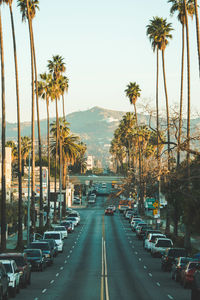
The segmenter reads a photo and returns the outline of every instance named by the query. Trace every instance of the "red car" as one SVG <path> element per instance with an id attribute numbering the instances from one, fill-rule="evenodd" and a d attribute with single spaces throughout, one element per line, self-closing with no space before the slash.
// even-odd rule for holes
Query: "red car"
<path id="1" fill-rule="evenodd" d="M 199 268 L 200 264 L 200 261 L 194 261 L 195 260 L 188 262 L 188 263 L 185 270 L 182 270 L 181 275 L 181 284 L 182 284 L 184 288 L 191 287 L 194 280 L 194 274 L 198 266 Z"/>
<path id="2" fill-rule="evenodd" d="M 105 215 L 114 215 L 114 211 L 110 208 L 107 208 L 105 211 Z"/>

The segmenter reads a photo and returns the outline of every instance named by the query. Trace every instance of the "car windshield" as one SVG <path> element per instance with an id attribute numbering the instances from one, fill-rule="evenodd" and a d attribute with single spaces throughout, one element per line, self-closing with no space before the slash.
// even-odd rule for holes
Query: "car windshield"
<path id="1" fill-rule="evenodd" d="M 191 258 L 183 257 L 180 259 L 180 264 L 183 265 L 187 264 L 189 261 L 190 259 L 191 261 Z"/>
<path id="2" fill-rule="evenodd" d="M 172 245 L 171 241 L 169 240 L 160 240 L 157 242 L 157 246 L 160 247 L 171 247 Z"/>
<path id="3" fill-rule="evenodd" d="M 66 231 L 66 229 L 62 227 L 55 227 L 54 230 L 57 231 Z"/>
<path id="4" fill-rule="evenodd" d="M 44 238 L 45 239 L 56 239 L 54 240 L 59 239 L 60 239 L 60 235 L 57 233 L 45 233 Z"/>
<path id="5" fill-rule="evenodd" d="M 4 263 L 6 264 L 3 264 L 7 273 L 12 273 L 13 272 L 12 269 L 11 264 L 10 264 Z"/>
<path id="6" fill-rule="evenodd" d="M 21 256 L 22 257 L 18 256 L 16 256 L 12 255 L 14 256 L 8 255 L 10 256 L 4 256 L 4 259 L 11 259 L 15 261 L 18 267 L 19 266 L 24 266 L 25 264 L 24 258 Z"/>
<path id="7" fill-rule="evenodd" d="M 24 252 L 26 253 L 28 258 L 31 257 L 40 257 L 41 256 L 41 252 L 37 250 L 31 250 L 33 251 L 28 250 Z"/>
<path id="8" fill-rule="evenodd" d="M 49 250 L 49 244 L 47 243 L 32 243 L 31 246 L 31 248 L 35 249 L 48 250 Z"/>
<path id="9" fill-rule="evenodd" d="M 72 217 L 70 217 L 67 219 L 74 221 L 76 221 L 76 218 Z"/>
<path id="10" fill-rule="evenodd" d="M 70 217 L 78 217 L 78 214 L 74 213 L 75 214 L 70 214 Z"/>
<path id="11" fill-rule="evenodd" d="M 152 236 L 151 239 L 152 242 L 156 242 L 155 241 L 158 237 L 162 237 L 162 235 L 154 235 L 156 236 Z"/>

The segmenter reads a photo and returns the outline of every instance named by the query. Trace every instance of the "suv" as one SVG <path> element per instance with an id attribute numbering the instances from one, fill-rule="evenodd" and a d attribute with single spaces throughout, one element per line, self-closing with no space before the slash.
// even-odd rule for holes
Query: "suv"
<path id="1" fill-rule="evenodd" d="M 31 283 L 31 267 L 27 259 L 27 257 L 25 253 L 3 253 L 1 254 L 0 255 L 0 259 L 5 259 L 14 260 L 16 263 L 17 267 L 19 271 L 20 277 L 20 286 L 24 288 L 29 284 Z"/>
<path id="2" fill-rule="evenodd" d="M 18 293 L 20 289 L 20 276 L 19 271 L 16 264 L 14 260 L 0 260 L 0 261 L 4 266 L 6 271 L 9 278 L 9 291 L 12 297 L 15 297 L 16 295 L 16 293 Z"/>
<path id="3" fill-rule="evenodd" d="M 161 257 L 166 249 L 169 248 L 171 248 L 173 245 L 173 243 L 171 239 L 163 238 L 157 238 L 154 245 L 153 245 L 151 249 L 151 253 L 153 257 Z"/>
<path id="4" fill-rule="evenodd" d="M 0 265 L 0 299 L 8 299 L 8 294 L 9 282 L 9 278 L 6 272 L 4 265 L 1 262 Z"/>
<path id="5" fill-rule="evenodd" d="M 181 257 L 187 257 L 187 251 L 183 248 L 170 248 L 166 249 L 164 254 L 161 259 L 161 269 L 164 271 L 171 271 L 173 263 L 174 263 L 176 258 Z"/>
<path id="6" fill-rule="evenodd" d="M 28 261 L 30 262 L 32 269 L 34 269 L 38 270 L 42 272 L 44 269 L 46 265 L 46 263 L 42 254 L 42 250 L 40 249 L 25 249 L 24 252 L 26 253 Z"/>
<path id="7" fill-rule="evenodd" d="M 190 257 L 180 257 L 176 258 L 172 266 L 171 271 L 171 275 L 172 279 L 176 281 L 176 282 L 180 282 L 181 278 L 181 274 L 182 270 L 184 270 L 185 269 L 188 262 L 192 260 L 192 258 Z"/>
<path id="8" fill-rule="evenodd" d="M 53 254 L 51 250 L 51 246 L 50 248 L 49 242 L 42 241 L 38 241 L 36 242 L 32 242 L 29 246 L 30 249 L 41 249 L 42 251 L 42 253 L 44 257 L 44 259 L 47 265 L 49 265 L 53 264 Z"/>
<path id="9" fill-rule="evenodd" d="M 48 232 L 44 232 L 43 238 L 44 240 L 47 239 L 54 239 L 57 245 L 58 251 L 59 252 L 63 252 L 63 245 L 62 236 L 60 232 L 52 231 L 46 231 Z"/>

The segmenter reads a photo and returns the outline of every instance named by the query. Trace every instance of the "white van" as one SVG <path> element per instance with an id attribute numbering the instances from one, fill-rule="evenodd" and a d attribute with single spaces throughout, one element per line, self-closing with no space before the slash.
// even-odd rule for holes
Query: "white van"
<path id="1" fill-rule="evenodd" d="M 63 252 L 63 243 L 62 236 L 61 232 L 51 231 L 46 231 L 48 232 L 44 232 L 43 238 L 44 240 L 47 239 L 54 239 L 55 241 L 59 252 Z"/>

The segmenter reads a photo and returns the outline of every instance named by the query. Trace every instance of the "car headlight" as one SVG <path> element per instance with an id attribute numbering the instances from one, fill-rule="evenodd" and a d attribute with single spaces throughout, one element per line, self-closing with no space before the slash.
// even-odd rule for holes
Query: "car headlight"
<path id="1" fill-rule="evenodd" d="M 23 271 L 21 271 L 18 273 L 22 276 L 23 275 Z"/>

